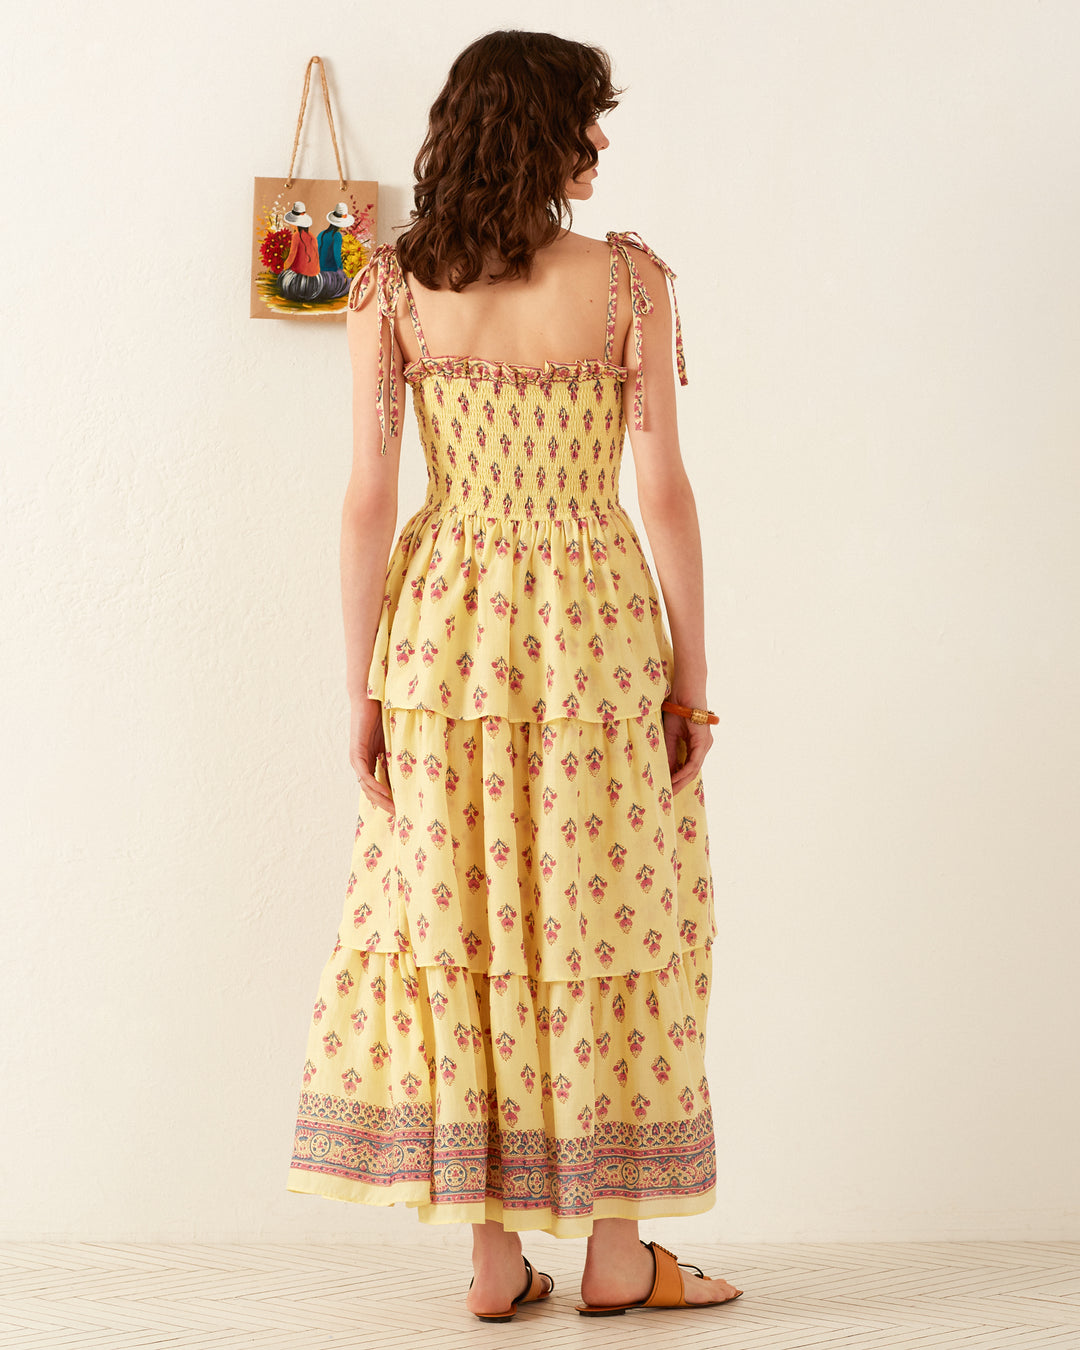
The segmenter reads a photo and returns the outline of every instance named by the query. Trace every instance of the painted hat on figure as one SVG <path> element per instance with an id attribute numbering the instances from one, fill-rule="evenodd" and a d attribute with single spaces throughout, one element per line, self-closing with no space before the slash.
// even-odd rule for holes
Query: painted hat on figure
<path id="1" fill-rule="evenodd" d="M 302 201 L 295 201 L 290 211 L 285 214 L 284 219 L 286 223 L 301 226 L 311 226 L 312 222 L 312 218 L 306 213 L 305 203 Z"/>
<path id="2" fill-rule="evenodd" d="M 326 218 L 329 223 L 344 229 L 354 223 L 355 217 L 349 213 L 347 204 L 343 202 L 339 202 L 334 210 L 326 214 Z"/>

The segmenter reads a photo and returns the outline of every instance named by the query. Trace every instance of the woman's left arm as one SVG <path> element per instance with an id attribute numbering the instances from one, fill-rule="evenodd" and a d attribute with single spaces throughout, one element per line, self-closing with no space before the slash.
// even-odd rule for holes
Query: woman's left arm
<path id="1" fill-rule="evenodd" d="M 358 307 L 346 310 L 346 327 L 353 378 L 353 460 L 342 511 L 340 561 L 346 664 L 346 685 L 350 706 L 349 759 L 371 804 L 393 811 L 393 799 L 386 785 L 375 777 L 377 759 L 384 751 L 381 701 L 367 697 L 367 681 L 384 601 L 386 570 L 396 528 L 401 434 L 386 436 L 386 454 L 378 415 L 380 343 L 397 343 L 393 332 L 387 337 L 378 307 L 374 283 Z M 403 404 L 402 360 L 399 354 L 393 364 L 397 407 Z M 390 352 L 384 352 L 384 370 L 391 370 Z"/>

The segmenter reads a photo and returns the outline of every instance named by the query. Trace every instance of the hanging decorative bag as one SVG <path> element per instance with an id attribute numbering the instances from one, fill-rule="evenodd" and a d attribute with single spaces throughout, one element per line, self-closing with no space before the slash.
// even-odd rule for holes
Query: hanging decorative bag
<path id="1" fill-rule="evenodd" d="M 350 282 L 367 261 L 375 245 L 377 222 L 377 182 L 345 180 L 334 124 L 324 63 L 315 55 L 308 62 L 287 179 L 255 177 L 250 315 L 254 318 L 323 318 L 344 316 Z M 309 92 L 312 64 L 318 67 L 338 173 L 336 181 L 292 177 Z"/>

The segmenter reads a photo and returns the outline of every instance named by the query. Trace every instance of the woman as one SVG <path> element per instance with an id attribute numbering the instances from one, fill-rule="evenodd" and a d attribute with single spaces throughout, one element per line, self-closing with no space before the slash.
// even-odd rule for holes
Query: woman
<path id="1" fill-rule="evenodd" d="M 553 1283 L 522 1256 L 521 1231 L 589 1236 L 579 1312 L 725 1302 L 741 1293 L 724 1280 L 684 1273 L 664 1248 L 638 1240 L 638 1219 L 704 1212 L 714 1203 L 715 1149 L 702 1050 L 715 925 L 700 766 L 709 747 L 701 553 L 695 503 L 678 450 L 666 266 L 631 235 L 592 240 L 564 228 L 571 201 L 591 196 L 605 137 L 596 120 L 617 102 L 604 52 L 542 33 L 492 32 L 459 55 L 434 106 L 419 157 L 412 224 L 395 246 L 380 247 L 350 291 L 347 330 L 354 373 L 354 465 L 345 500 L 341 552 L 352 762 L 363 791 L 341 928 L 321 981 L 309 1038 L 289 1188 L 364 1203 L 414 1205 L 425 1222 L 471 1222 L 475 1239 L 467 1307 L 484 1320 L 509 1320 L 519 1303 L 548 1296 Z M 430 478 L 427 499 L 394 540 L 404 384 L 409 383 Z M 617 500 L 624 425 L 630 424 L 640 503 L 663 588 L 672 639 L 634 525 Z"/>

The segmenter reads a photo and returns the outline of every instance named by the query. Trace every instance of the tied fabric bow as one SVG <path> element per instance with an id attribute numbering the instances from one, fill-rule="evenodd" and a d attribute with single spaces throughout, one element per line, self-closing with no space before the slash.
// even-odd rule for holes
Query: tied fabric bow
<path id="1" fill-rule="evenodd" d="M 606 238 L 612 249 L 612 270 L 614 275 L 616 249 L 626 262 L 630 282 L 633 330 L 637 368 L 634 389 L 634 427 L 640 430 L 644 430 L 644 388 L 643 335 L 642 320 L 656 307 L 634 263 L 631 248 L 639 249 L 658 266 L 670 282 L 675 316 L 675 337 L 677 366 L 680 382 L 684 387 L 688 382 L 684 354 L 680 319 L 674 283 L 677 275 L 641 238 L 636 232 L 607 232 Z"/>
<path id="2" fill-rule="evenodd" d="M 386 380 L 386 348 L 389 344 L 389 436 L 396 439 L 399 430 L 397 347 L 394 337 L 394 323 L 398 298 L 404 283 L 394 244 L 388 243 L 377 247 L 362 270 L 352 282 L 347 307 L 356 311 L 363 302 L 373 279 L 376 286 L 377 305 L 383 329 L 380 335 L 377 406 L 381 435 L 381 453 L 385 455 L 387 446 Z"/>

